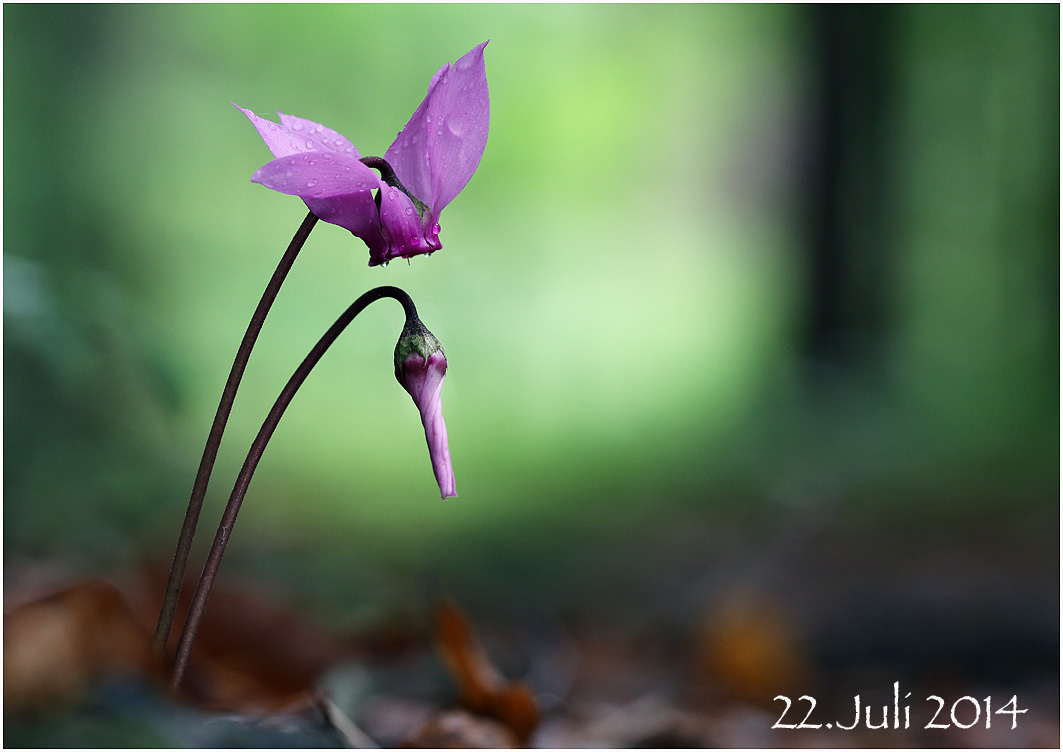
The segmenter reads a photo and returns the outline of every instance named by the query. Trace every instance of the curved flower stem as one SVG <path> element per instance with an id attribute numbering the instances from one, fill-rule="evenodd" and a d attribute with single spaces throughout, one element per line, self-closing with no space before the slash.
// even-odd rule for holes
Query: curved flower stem
<path id="1" fill-rule="evenodd" d="M 279 289 L 318 218 L 311 212 L 306 216 L 285 252 L 265 289 L 241 342 L 225 386 L 203 453 L 188 505 L 172 565 L 154 638 L 154 651 L 161 659 L 164 654 L 174 618 L 193 538 L 212 470 L 237 390 L 253 347 Z"/>
<path id="2" fill-rule="evenodd" d="M 424 202 L 412 194 L 399 180 L 391 164 L 381 157 L 371 156 L 361 157 L 360 161 L 367 166 L 380 172 L 381 178 L 386 184 L 397 189 L 410 198 L 420 217 L 423 217 L 427 207 Z M 377 200 L 379 210 L 379 194 Z"/>
<path id="3" fill-rule="evenodd" d="M 401 289 L 390 286 L 381 286 L 364 293 L 344 312 L 315 345 L 290 378 L 271 409 L 254 441 L 241 469 L 226 507 L 196 590 L 179 642 L 171 681 L 174 691 L 178 688 L 185 672 L 195 637 L 214 581 L 237 515 L 251 480 L 265 448 L 285 411 L 299 388 L 319 360 L 352 320 L 371 303 L 383 297 L 393 298 L 402 304 L 408 321 L 417 318 L 416 309 L 410 297 Z"/>

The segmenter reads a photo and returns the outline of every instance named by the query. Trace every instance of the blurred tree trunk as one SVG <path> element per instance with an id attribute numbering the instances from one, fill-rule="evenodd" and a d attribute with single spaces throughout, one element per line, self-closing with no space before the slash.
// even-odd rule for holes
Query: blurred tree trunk
<path id="1" fill-rule="evenodd" d="M 1031 421 L 1057 400 L 1059 320 L 1059 6 L 807 6 L 816 105 L 803 200 L 808 295 L 801 352 L 810 370 L 810 386 L 830 389 L 837 377 L 895 384 L 959 431 L 962 423 L 992 423 L 986 409 L 1012 425 Z M 1010 404 L 1019 394 L 1025 405 Z"/>
<path id="2" fill-rule="evenodd" d="M 888 113 L 893 105 L 893 68 L 891 53 L 897 18 L 897 6 L 807 5 L 813 39 L 813 69 L 819 96 L 805 209 L 809 280 L 809 297 L 803 351 L 814 367 L 825 365 L 848 369 L 861 363 L 881 340 L 887 326 L 886 301 L 891 284 L 890 243 L 886 219 L 889 210 Z"/>

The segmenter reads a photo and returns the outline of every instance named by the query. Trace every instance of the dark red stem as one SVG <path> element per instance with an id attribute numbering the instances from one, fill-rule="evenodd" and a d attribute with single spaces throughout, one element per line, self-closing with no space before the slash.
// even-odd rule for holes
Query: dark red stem
<path id="1" fill-rule="evenodd" d="M 383 297 L 392 297 L 402 304 L 407 317 L 416 319 L 416 310 L 412 301 L 403 290 L 390 286 L 381 286 L 364 293 L 344 312 L 315 345 L 290 378 L 271 409 L 254 441 L 241 469 L 228 502 L 201 576 L 178 646 L 172 677 L 172 687 L 176 690 L 183 678 L 205 607 L 240 507 L 263 452 L 286 409 L 300 386 L 323 355 L 354 318 L 371 303 Z"/>
<path id="2" fill-rule="evenodd" d="M 244 335 L 228 377 L 203 453 L 188 505 L 172 565 L 154 638 L 154 652 L 163 658 L 172 626 L 195 531 L 210 477 L 236 393 L 253 347 L 277 293 L 318 218 L 312 213 L 308 213 L 289 245 L 266 287 Z"/>

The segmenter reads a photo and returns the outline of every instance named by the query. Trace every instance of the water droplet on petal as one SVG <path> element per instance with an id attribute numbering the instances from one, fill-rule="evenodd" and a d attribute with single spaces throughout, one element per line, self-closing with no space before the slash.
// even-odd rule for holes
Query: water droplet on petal
<path id="1" fill-rule="evenodd" d="M 318 180 L 312 178 L 307 180 L 307 188 L 315 186 L 318 182 Z"/>
<path id="2" fill-rule="evenodd" d="M 379 265 L 382 267 L 386 267 L 389 265 L 390 261 L 389 260 L 385 260 Z"/>
<path id="3" fill-rule="evenodd" d="M 277 131 L 277 126 L 274 122 L 268 121 L 268 126 L 269 130 L 273 131 Z"/>
<path id="4" fill-rule="evenodd" d="M 308 139 L 306 142 L 306 148 L 308 149 L 312 149 L 314 145 L 312 141 Z"/>
<path id="5" fill-rule="evenodd" d="M 407 207 L 405 211 L 408 216 L 413 214 L 413 210 L 411 207 Z"/>
<path id="6" fill-rule="evenodd" d="M 295 165 L 297 161 L 295 157 L 293 157 L 289 160 L 289 164 L 291 165 Z"/>
<path id="7" fill-rule="evenodd" d="M 296 131 L 301 130 L 302 126 L 302 122 L 296 121 L 292 124 L 292 130 Z"/>

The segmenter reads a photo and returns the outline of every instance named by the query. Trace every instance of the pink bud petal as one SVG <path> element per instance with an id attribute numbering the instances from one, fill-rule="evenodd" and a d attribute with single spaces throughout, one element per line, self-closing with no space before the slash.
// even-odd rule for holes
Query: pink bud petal
<path id="1" fill-rule="evenodd" d="M 441 390 L 447 367 L 446 359 L 442 351 L 438 350 L 426 359 L 418 353 L 411 353 L 403 363 L 402 377 L 400 381 L 413 398 L 421 416 L 435 476 L 443 499 L 457 496 L 447 437 L 447 433 L 441 406 Z"/>

